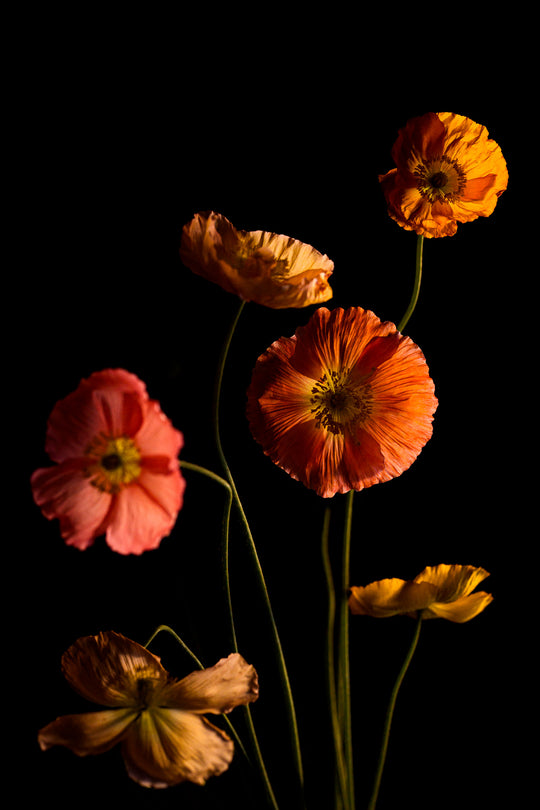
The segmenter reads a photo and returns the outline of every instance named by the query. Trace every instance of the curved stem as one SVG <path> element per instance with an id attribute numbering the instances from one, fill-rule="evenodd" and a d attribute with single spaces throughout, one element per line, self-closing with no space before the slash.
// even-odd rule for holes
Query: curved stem
<path id="1" fill-rule="evenodd" d="M 181 645 L 184 650 L 192 659 L 200 669 L 204 669 L 205 667 L 181 638 L 173 629 L 166 625 L 159 625 L 144 646 L 146 649 L 160 632 L 166 632 L 173 636 L 177 642 Z M 247 753 L 235 729 L 226 714 L 221 715 L 242 752 L 248 762 L 250 761 Z"/>
<path id="2" fill-rule="evenodd" d="M 330 514 L 330 508 L 325 508 L 322 536 L 322 553 L 323 567 L 327 586 L 328 600 L 327 649 L 327 680 L 336 770 L 336 810 L 340 807 L 348 810 L 347 778 L 343 753 L 343 744 L 337 699 L 334 646 L 335 640 L 334 634 L 335 628 L 336 600 L 335 591 L 328 545 Z"/>
<path id="3" fill-rule="evenodd" d="M 371 797 L 368 806 L 368 810 L 375 810 L 377 800 L 388 747 L 389 735 L 397 697 L 399 690 L 416 648 L 420 632 L 422 620 L 422 612 L 420 611 L 412 641 L 404 661 L 393 687 L 386 714 L 381 746 L 375 778 Z"/>
<path id="4" fill-rule="evenodd" d="M 408 322 L 414 311 L 417 303 L 421 284 L 423 259 L 423 246 L 424 236 L 420 234 L 417 238 L 415 269 L 415 277 L 412 296 L 407 309 L 402 319 L 397 328 L 399 332 L 402 332 Z"/>
<path id="5" fill-rule="evenodd" d="M 224 470 L 232 491 L 234 500 L 242 521 L 248 541 L 250 554 L 256 571 L 258 582 L 269 619 L 282 685 L 284 692 L 294 759 L 300 786 L 300 792 L 303 797 L 304 783 L 303 770 L 300 747 L 297 721 L 291 687 L 282 646 L 274 616 L 266 583 L 252 533 L 245 513 L 230 469 L 223 450 L 220 433 L 220 420 L 219 413 L 222 383 L 225 365 L 232 339 L 240 316 L 246 304 L 242 301 L 225 341 L 217 373 L 214 403 L 214 428 L 217 450 Z"/>
<path id="6" fill-rule="evenodd" d="M 350 583 L 350 554 L 353 502 L 355 491 L 351 490 L 346 497 L 346 506 L 342 556 L 340 607 L 340 620 L 338 646 L 338 707 L 343 736 L 343 748 L 347 772 L 348 806 L 353 810 L 355 806 L 351 708 L 349 637 L 349 617 L 348 594 Z"/>

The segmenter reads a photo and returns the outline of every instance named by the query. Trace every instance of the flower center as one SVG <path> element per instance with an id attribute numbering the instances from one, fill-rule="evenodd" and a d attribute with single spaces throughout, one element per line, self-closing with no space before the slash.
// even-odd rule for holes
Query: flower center
<path id="1" fill-rule="evenodd" d="M 126 437 L 113 437 L 102 434 L 98 434 L 90 444 L 86 451 L 89 461 L 85 474 L 91 479 L 90 483 L 102 491 L 110 493 L 116 493 L 139 477 L 141 471 L 140 462 L 140 453 L 134 442 Z"/>
<path id="2" fill-rule="evenodd" d="M 312 388 L 310 401 L 313 407 L 310 412 L 315 414 L 315 424 L 317 428 L 322 428 L 337 435 L 342 434 L 360 421 L 364 421 L 371 411 L 371 394 L 369 386 L 356 387 L 350 382 L 348 371 L 331 371 L 322 376 Z"/>
<path id="3" fill-rule="evenodd" d="M 465 174 L 457 162 L 445 155 L 433 159 L 423 164 L 418 164 L 413 173 L 417 178 L 417 186 L 421 195 L 428 199 L 430 203 L 441 201 L 451 202 L 461 198 L 466 182 Z"/>

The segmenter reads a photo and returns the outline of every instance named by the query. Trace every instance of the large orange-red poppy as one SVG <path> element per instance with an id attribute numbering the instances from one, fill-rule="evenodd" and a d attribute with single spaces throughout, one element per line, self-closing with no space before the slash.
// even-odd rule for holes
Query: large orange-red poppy
<path id="1" fill-rule="evenodd" d="M 434 388 L 423 353 L 409 338 L 400 334 L 394 324 L 380 321 L 375 314 L 358 307 L 331 310 L 321 307 L 315 311 L 306 326 L 299 328 L 291 339 L 282 337 L 271 345 L 256 363 L 249 388 L 247 413 L 252 434 L 272 461 L 323 497 L 371 486 L 398 476 L 411 465 L 432 434 L 432 417 L 437 405 Z"/>
<path id="2" fill-rule="evenodd" d="M 489 216 L 493 211 L 500 196 L 508 185 L 508 171 L 501 149 L 495 141 L 489 138 L 487 128 L 464 116 L 452 113 L 428 113 L 408 121 L 400 131 L 391 152 L 396 167 L 379 177 L 386 200 L 389 215 L 402 227 L 427 237 L 441 237 L 456 234 L 457 223 L 469 222 L 481 216 Z"/>

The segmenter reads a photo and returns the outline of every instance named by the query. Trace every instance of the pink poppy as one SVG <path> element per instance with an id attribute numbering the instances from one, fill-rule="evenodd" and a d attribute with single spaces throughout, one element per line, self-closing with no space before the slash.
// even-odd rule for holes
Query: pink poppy
<path id="1" fill-rule="evenodd" d="M 138 554 L 158 546 L 162 538 L 170 533 L 182 504 L 185 483 L 179 468 L 178 455 L 183 443 L 183 436 L 163 413 L 158 402 L 149 399 L 144 383 L 134 375 L 122 369 L 110 369 L 95 373 L 80 383 L 77 389 L 55 405 L 48 420 L 45 450 L 57 466 L 35 470 L 31 478 L 34 499 L 48 519 L 59 518 L 61 533 L 66 542 L 82 550 L 90 546 L 98 536 L 105 534 L 108 545 L 116 552 Z"/>

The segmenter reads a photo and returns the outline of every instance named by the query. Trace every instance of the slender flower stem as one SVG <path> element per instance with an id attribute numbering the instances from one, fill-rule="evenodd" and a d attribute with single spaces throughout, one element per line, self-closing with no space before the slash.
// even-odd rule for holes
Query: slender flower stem
<path id="1" fill-rule="evenodd" d="M 228 498 L 223 517 L 222 531 L 223 543 L 223 562 L 225 581 L 226 598 L 228 609 L 233 650 L 238 653 L 238 647 L 231 596 L 229 566 L 229 538 L 230 516 L 233 499 L 232 489 L 228 481 L 205 468 L 181 459 L 180 464 L 182 468 L 194 471 L 204 475 L 215 481 L 221 485 L 226 489 Z"/>
<path id="2" fill-rule="evenodd" d="M 416 649 L 420 632 L 422 620 L 422 612 L 420 611 L 417 621 L 414 635 L 410 646 L 402 666 L 393 687 L 389 702 L 387 709 L 380 752 L 371 796 L 367 810 L 375 810 L 377 800 L 388 747 L 389 735 L 397 697 L 400 688 L 404 677 Z"/>
<path id="3" fill-rule="evenodd" d="M 216 445 L 220 459 L 233 494 L 233 498 L 241 518 L 249 544 L 249 549 L 256 573 L 264 603 L 266 607 L 270 623 L 274 645 L 276 651 L 282 686 L 284 691 L 294 758 L 302 798 L 304 787 L 303 769 L 300 749 L 298 729 L 291 687 L 282 646 L 274 616 L 266 583 L 251 530 L 245 513 L 230 469 L 223 450 L 220 433 L 220 418 L 219 413 L 223 376 L 230 345 L 240 316 L 246 304 L 242 301 L 225 340 L 217 373 L 214 403 L 214 428 Z"/>
<path id="4" fill-rule="evenodd" d="M 336 606 L 335 589 L 328 546 L 330 514 L 330 508 L 325 508 L 322 536 L 322 553 L 323 567 L 327 586 L 328 598 L 327 651 L 327 680 L 336 772 L 336 809 L 341 808 L 348 810 L 349 806 L 346 771 L 343 752 L 343 744 L 337 700 L 334 646 L 335 642 L 335 622 Z"/>
<path id="5" fill-rule="evenodd" d="M 404 329 L 415 309 L 418 299 L 422 276 L 423 252 L 423 246 L 424 236 L 420 234 L 417 238 L 415 272 L 415 277 L 412 296 L 407 309 L 402 319 L 397 328 L 399 332 L 403 332 Z"/>
<path id="6" fill-rule="evenodd" d="M 355 491 L 351 490 L 346 497 L 346 506 L 342 556 L 341 587 L 339 608 L 340 614 L 338 645 L 338 709 L 343 738 L 343 748 L 347 773 L 348 801 L 348 807 L 353 810 L 355 806 L 351 708 L 349 637 L 349 617 L 348 592 L 350 585 L 350 555 L 353 503 Z"/>

